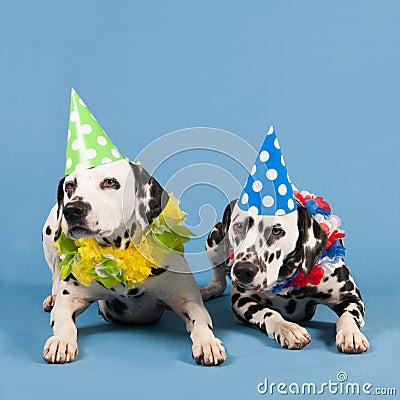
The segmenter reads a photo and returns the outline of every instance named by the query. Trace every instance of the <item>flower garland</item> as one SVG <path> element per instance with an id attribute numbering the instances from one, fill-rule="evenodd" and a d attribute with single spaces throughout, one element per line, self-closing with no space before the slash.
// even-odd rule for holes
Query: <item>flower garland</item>
<path id="1" fill-rule="evenodd" d="M 174 251 L 184 253 L 184 243 L 190 240 L 189 236 L 195 236 L 183 223 L 185 213 L 179 209 L 179 201 L 170 193 L 169 201 L 161 214 L 151 223 L 150 227 L 142 237 L 138 244 L 130 243 L 127 249 L 118 249 L 113 246 L 102 246 L 93 238 L 87 238 L 76 240 L 69 239 L 62 233 L 55 244 L 62 261 L 58 265 L 60 272 L 60 279 L 65 280 L 72 274 L 83 286 L 90 286 L 93 280 L 99 281 L 108 289 L 119 283 L 130 288 L 141 284 L 151 275 L 155 269 L 160 267 L 164 255 Z"/>
<path id="2" fill-rule="evenodd" d="M 345 235 L 344 231 L 340 228 L 341 222 L 340 218 L 336 215 L 331 214 L 331 206 L 321 197 L 305 191 L 300 192 L 294 191 L 295 198 L 305 207 L 320 225 L 327 237 L 327 242 L 325 250 L 317 262 L 308 275 L 304 274 L 300 266 L 293 276 L 283 280 L 272 288 L 272 293 L 277 294 L 285 294 L 291 290 L 298 290 L 308 284 L 317 285 L 321 282 L 322 278 L 326 272 L 332 273 L 340 259 L 345 256 L 345 248 L 341 240 Z"/>

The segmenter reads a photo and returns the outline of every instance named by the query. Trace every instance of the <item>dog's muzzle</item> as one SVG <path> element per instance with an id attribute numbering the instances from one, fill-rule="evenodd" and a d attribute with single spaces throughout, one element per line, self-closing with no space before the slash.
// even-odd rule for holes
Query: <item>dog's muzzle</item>
<path id="1" fill-rule="evenodd" d="M 235 277 L 239 282 L 240 283 L 247 285 L 251 283 L 256 275 L 258 271 L 258 270 L 257 266 L 252 263 L 248 262 L 238 262 L 233 268 L 232 272 Z"/>
<path id="2" fill-rule="evenodd" d="M 69 226 L 81 225 L 86 225 L 86 218 L 91 208 L 90 204 L 86 202 L 80 201 L 74 201 L 69 203 L 64 207 L 63 214 Z"/>

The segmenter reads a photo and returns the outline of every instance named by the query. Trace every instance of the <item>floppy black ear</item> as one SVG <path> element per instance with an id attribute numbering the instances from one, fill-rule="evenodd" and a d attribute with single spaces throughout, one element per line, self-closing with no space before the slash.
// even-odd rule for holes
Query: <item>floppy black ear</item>
<path id="1" fill-rule="evenodd" d="M 283 262 L 283 266 L 280 272 L 284 276 L 289 276 L 301 266 L 302 270 L 305 275 L 308 275 L 325 249 L 327 238 L 324 232 L 316 221 L 309 212 L 302 204 L 298 203 L 297 211 L 298 215 L 297 225 L 299 234 L 295 249 L 287 256 Z"/>
<path id="2" fill-rule="evenodd" d="M 327 240 L 326 234 L 322 229 L 319 224 L 312 216 L 306 208 L 300 204 L 298 204 L 298 221 L 299 233 L 302 237 L 302 246 L 303 250 L 302 269 L 305 275 L 308 275 L 325 249 Z"/>
<path id="3" fill-rule="evenodd" d="M 143 230 L 147 229 L 152 222 L 162 211 L 168 202 L 169 198 L 168 194 L 157 181 L 156 179 L 149 175 L 147 171 L 139 165 L 131 163 L 131 167 L 135 178 L 135 192 L 136 202 L 135 207 L 136 219 L 141 229 Z"/>
<path id="4" fill-rule="evenodd" d="M 64 202 L 63 204 L 64 198 L 64 185 L 65 177 L 63 177 L 60 181 L 58 185 L 57 194 L 57 202 L 58 206 L 57 211 L 57 228 L 54 237 L 54 241 L 57 241 L 58 239 L 61 234 L 62 229 L 61 228 L 61 223 L 63 212 Z"/>

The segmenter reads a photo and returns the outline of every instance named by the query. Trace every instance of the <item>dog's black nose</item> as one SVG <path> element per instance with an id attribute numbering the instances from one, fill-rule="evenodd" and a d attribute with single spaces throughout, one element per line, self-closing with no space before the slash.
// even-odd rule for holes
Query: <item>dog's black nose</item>
<path id="1" fill-rule="evenodd" d="M 85 218 L 90 210 L 91 210 L 91 207 L 89 203 L 81 201 L 74 201 L 69 203 L 64 207 L 63 214 L 67 221 L 73 221 Z"/>
<path id="2" fill-rule="evenodd" d="M 240 262 L 235 265 L 233 269 L 233 273 L 241 283 L 247 284 L 251 283 L 255 276 L 256 276 L 258 269 L 255 265 L 249 262 Z"/>

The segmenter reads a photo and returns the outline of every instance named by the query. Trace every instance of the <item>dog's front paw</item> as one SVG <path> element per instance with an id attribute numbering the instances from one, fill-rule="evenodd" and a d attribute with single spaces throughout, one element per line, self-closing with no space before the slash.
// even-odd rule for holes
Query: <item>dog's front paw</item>
<path id="1" fill-rule="evenodd" d="M 62 337 L 58 336 L 51 336 L 46 342 L 44 348 L 43 354 L 43 358 L 49 363 L 61 363 L 72 362 L 78 353 L 78 347 L 76 341 L 71 341 Z"/>
<path id="2" fill-rule="evenodd" d="M 192 349 L 192 354 L 194 359 L 197 364 L 208 366 L 214 366 L 219 365 L 226 361 L 227 357 L 224 347 L 221 341 L 217 337 L 203 342 L 194 343 Z"/>
<path id="3" fill-rule="evenodd" d="M 222 287 L 220 284 L 211 282 L 208 286 L 207 286 L 200 288 L 200 290 L 203 301 L 206 301 L 212 298 L 220 297 L 223 293 L 226 287 Z"/>
<path id="4" fill-rule="evenodd" d="M 356 354 L 364 352 L 369 349 L 369 343 L 365 336 L 357 329 L 352 330 L 341 330 L 337 332 L 336 339 L 336 344 L 339 351 L 345 353 Z"/>
<path id="5" fill-rule="evenodd" d="M 301 349 L 311 342 L 311 337 L 306 329 L 297 324 L 289 322 L 284 322 L 277 330 L 275 334 L 275 339 L 282 347 L 290 349 L 297 350 Z"/>
<path id="6" fill-rule="evenodd" d="M 54 295 L 50 295 L 45 298 L 43 302 L 43 311 L 48 312 L 49 312 L 53 309 L 55 302 L 56 296 Z"/>

